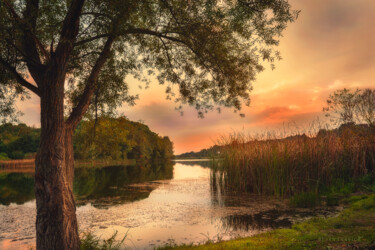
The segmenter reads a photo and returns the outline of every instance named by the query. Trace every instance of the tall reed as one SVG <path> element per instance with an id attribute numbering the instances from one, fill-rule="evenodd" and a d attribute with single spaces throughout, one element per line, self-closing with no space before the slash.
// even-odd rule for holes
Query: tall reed
<path id="1" fill-rule="evenodd" d="M 335 181 L 339 180 L 348 181 L 352 178 L 375 173 L 375 128 L 356 126 L 343 126 L 338 129 L 329 131 L 322 130 L 314 137 L 309 137 L 304 134 L 289 137 L 282 139 L 268 138 L 264 140 L 251 138 L 238 133 L 222 138 L 220 142 L 221 147 L 219 164 L 224 173 L 226 187 L 231 189 L 262 194 L 281 196 L 290 196 L 297 193 L 306 192 L 318 192 L 321 187 L 330 185 Z"/>

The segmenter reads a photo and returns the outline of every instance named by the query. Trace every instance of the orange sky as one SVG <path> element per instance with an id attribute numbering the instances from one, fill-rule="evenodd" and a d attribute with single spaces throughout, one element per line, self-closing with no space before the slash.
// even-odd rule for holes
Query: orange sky
<path id="1" fill-rule="evenodd" d="M 219 136 L 238 131 L 252 134 L 263 133 L 268 130 L 280 130 L 284 127 L 295 126 L 302 130 L 308 129 L 308 125 L 319 116 L 322 116 L 322 109 L 330 92 L 345 87 L 354 88 L 375 87 L 375 33 L 374 29 L 375 19 L 375 0 L 294 0 L 290 2 L 295 9 L 301 9 L 300 18 L 294 23 L 290 24 L 285 32 L 279 47 L 283 60 L 276 62 L 276 69 L 272 71 L 268 69 L 260 74 L 253 87 L 251 106 L 243 110 L 246 115 L 243 119 L 229 109 L 224 109 L 220 115 L 214 111 L 206 115 L 204 119 L 198 118 L 195 109 L 184 107 L 184 115 L 180 116 L 179 112 L 175 111 L 173 102 L 165 100 L 164 88 L 153 81 L 149 89 L 143 90 L 137 90 L 138 83 L 134 82 L 134 92 L 140 93 L 140 99 L 134 107 L 123 106 L 118 110 L 131 119 L 136 121 L 141 120 L 157 133 L 169 136 L 174 143 L 176 154 L 194 150 L 195 151 L 211 146 Z M 26 114 L 20 119 L 30 125 L 39 126 L 39 99 L 34 98 L 18 104 L 18 108 Z"/>

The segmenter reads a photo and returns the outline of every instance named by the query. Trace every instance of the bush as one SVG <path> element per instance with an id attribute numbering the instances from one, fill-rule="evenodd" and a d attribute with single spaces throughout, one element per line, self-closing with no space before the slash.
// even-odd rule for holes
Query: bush
<path id="1" fill-rule="evenodd" d="M 4 152 L 0 152 L 0 160 L 9 160 L 9 159 L 8 155 Z"/>
<path id="2" fill-rule="evenodd" d="M 9 153 L 9 157 L 12 159 L 24 159 L 24 155 L 25 155 L 23 151 L 17 150 L 18 151 L 13 151 Z"/>

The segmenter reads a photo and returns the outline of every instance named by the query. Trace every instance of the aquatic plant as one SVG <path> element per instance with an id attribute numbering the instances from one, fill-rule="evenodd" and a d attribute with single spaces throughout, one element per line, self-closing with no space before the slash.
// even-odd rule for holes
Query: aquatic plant
<path id="1" fill-rule="evenodd" d="M 375 131 L 373 127 L 364 125 L 344 125 L 334 130 L 321 130 L 313 136 L 308 136 L 304 134 L 298 134 L 280 139 L 268 135 L 264 138 L 256 138 L 237 133 L 222 138 L 219 143 L 221 147 L 219 160 L 215 161 L 216 167 L 225 173 L 221 175 L 224 179 L 225 188 L 243 192 L 272 195 L 285 197 L 300 194 L 299 199 L 308 201 L 311 197 L 303 197 L 313 193 L 317 194 L 328 187 L 342 182 L 342 188 L 347 188 L 349 193 L 354 189 L 346 185 L 355 178 L 359 178 L 367 175 L 372 180 L 375 173 Z"/>
<path id="2" fill-rule="evenodd" d="M 116 240 L 117 235 L 119 231 L 115 231 L 112 236 L 105 240 L 101 239 L 101 238 L 96 236 L 91 232 L 87 232 L 82 234 L 81 238 L 81 242 L 80 249 L 83 250 L 116 250 L 125 249 L 125 247 L 124 242 L 127 236 L 127 232 L 124 236 L 120 241 Z"/>

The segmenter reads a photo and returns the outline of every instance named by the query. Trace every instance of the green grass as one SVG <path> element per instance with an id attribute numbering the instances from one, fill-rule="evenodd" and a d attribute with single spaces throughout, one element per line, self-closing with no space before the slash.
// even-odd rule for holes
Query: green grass
<path id="1" fill-rule="evenodd" d="M 80 250 L 118 250 L 125 249 L 125 245 L 124 242 L 126 238 L 127 234 L 125 234 L 125 235 L 121 241 L 116 240 L 116 239 L 118 232 L 116 231 L 112 236 L 107 239 L 100 239 L 102 238 L 96 236 L 92 233 L 91 232 L 85 233 L 81 236 L 81 241 Z"/>
<path id="2" fill-rule="evenodd" d="M 364 176 L 352 179 L 348 181 L 339 180 L 333 181 L 333 184 L 326 186 L 321 186 L 319 192 L 316 190 L 313 192 L 304 192 L 298 193 L 294 195 L 290 198 L 290 203 L 291 207 L 302 208 L 310 208 L 315 207 L 320 205 L 333 206 L 338 206 L 340 200 L 356 192 L 364 192 L 375 193 L 375 178 L 371 175 L 364 175 Z"/>
<path id="3" fill-rule="evenodd" d="M 301 223 L 293 225 L 291 229 L 279 229 L 264 233 L 251 237 L 222 242 L 214 244 L 209 244 L 197 246 L 188 245 L 178 246 L 166 246 L 160 249 L 232 249 L 359 249 L 371 247 L 375 247 L 375 194 L 367 195 L 353 196 L 344 200 L 349 207 L 342 211 L 337 217 L 325 218 L 313 218 Z"/>

